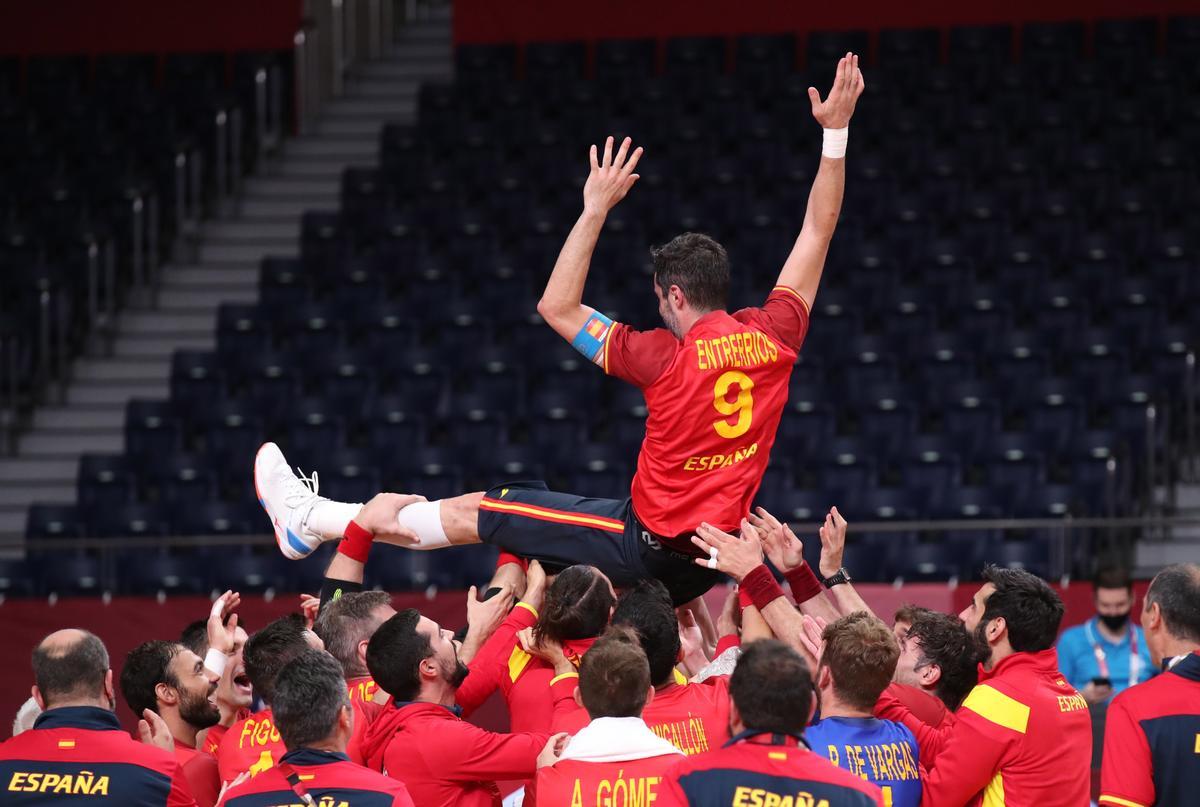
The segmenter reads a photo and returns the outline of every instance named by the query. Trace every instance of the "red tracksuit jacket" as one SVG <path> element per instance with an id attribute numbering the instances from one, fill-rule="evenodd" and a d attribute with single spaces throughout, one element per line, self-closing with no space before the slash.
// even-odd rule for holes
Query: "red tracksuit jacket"
<path id="1" fill-rule="evenodd" d="M 884 807 L 881 789 L 838 767 L 804 747 L 794 738 L 744 732 L 719 749 L 707 754 L 686 757 L 669 769 L 654 807 L 763 807 L 767 805 L 829 805 L 833 807 Z"/>
<path id="2" fill-rule="evenodd" d="M 432 703 L 391 703 L 371 727 L 362 745 L 368 767 L 404 782 L 415 803 L 424 807 L 497 807 L 502 803 L 496 780 L 528 780 L 536 772 L 536 759 L 549 737 L 548 733 L 501 734 L 487 731 L 463 721 L 452 709 Z"/>
<path id="3" fill-rule="evenodd" d="M 195 807 L 182 767 L 174 755 L 136 741 L 123 731 L 113 711 L 97 707 L 63 707 L 49 710 L 37 718 L 34 728 L 0 744 L 0 803 L 14 807 L 69 804 L 74 805 L 119 805 L 133 807 Z"/>
<path id="4" fill-rule="evenodd" d="M 353 763 L 343 754 L 300 748 L 282 756 L 279 761 L 290 766 L 300 778 L 300 784 L 318 805 L 352 805 L 356 807 L 415 807 L 404 784 Z M 278 767 L 274 767 L 230 790 L 220 807 L 278 807 L 285 805 L 301 804 L 300 798 Z"/>
<path id="5" fill-rule="evenodd" d="M 175 755 L 182 767 L 190 789 L 199 807 L 212 807 L 217 803 L 221 787 L 218 764 L 214 756 L 175 742 Z"/>
<path id="6" fill-rule="evenodd" d="M 914 718 L 911 713 L 885 692 L 880 704 L 883 716 L 904 723 L 918 738 L 921 762 L 930 771 L 923 790 L 922 807 L 954 807 L 977 802 L 986 807 L 1086 807 L 1090 803 L 1091 723 L 1087 703 L 1059 672 L 1055 649 L 1034 653 L 1017 653 L 1001 661 L 990 673 L 980 668 L 980 681 L 955 714 L 955 721 L 948 729 L 934 729 Z"/>

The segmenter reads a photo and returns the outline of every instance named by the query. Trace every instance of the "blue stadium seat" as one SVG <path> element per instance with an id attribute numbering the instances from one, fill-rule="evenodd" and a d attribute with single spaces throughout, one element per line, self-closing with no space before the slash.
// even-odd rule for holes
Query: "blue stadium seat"
<path id="1" fill-rule="evenodd" d="M 37 593 L 41 582 L 36 565 L 28 561 L 4 559 L 0 561 L 0 596 L 8 597 L 21 596 L 30 596 Z"/>
<path id="2" fill-rule="evenodd" d="M 136 503 L 110 507 L 99 507 L 86 511 L 87 529 L 90 534 L 99 537 L 112 538 L 166 536 L 169 532 L 169 510 L 161 505 Z"/>
<path id="3" fill-rule="evenodd" d="M 185 555 L 174 555 L 152 552 L 139 552 L 132 555 L 127 563 L 123 564 L 118 587 L 125 593 L 142 595 L 161 591 L 168 594 L 205 594 L 214 587 L 209 565 L 196 562 L 195 558 Z"/>
<path id="4" fill-rule="evenodd" d="M 62 596 L 85 595 L 94 595 L 106 589 L 107 582 L 102 575 L 102 568 L 98 559 L 82 554 L 61 552 L 45 558 L 38 566 L 37 576 L 41 579 L 41 587 L 44 591 Z"/>
<path id="5" fill-rule="evenodd" d="M 133 457 L 163 456 L 182 449 L 182 425 L 172 401 L 133 399 L 126 406 L 125 428 L 126 450 Z"/>
<path id="6" fill-rule="evenodd" d="M 79 504 L 86 508 L 105 506 L 109 507 L 123 505 L 134 500 L 136 493 L 136 479 L 124 455 L 85 454 L 81 456 L 77 479 Z"/>
<path id="7" fill-rule="evenodd" d="M 26 527 L 26 538 L 32 541 L 38 540 L 81 537 L 84 531 L 84 522 L 77 508 L 73 505 L 33 504 L 29 510 Z"/>

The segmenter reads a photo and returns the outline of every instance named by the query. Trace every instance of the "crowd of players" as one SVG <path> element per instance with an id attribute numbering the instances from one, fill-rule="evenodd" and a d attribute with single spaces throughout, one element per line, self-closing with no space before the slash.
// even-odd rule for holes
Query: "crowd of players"
<path id="1" fill-rule="evenodd" d="M 832 517 L 821 531 L 820 569 L 808 568 L 795 533 L 760 509 L 738 537 L 702 528 L 701 541 L 719 548 L 720 569 L 736 581 L 715 621 L 700 600 L 676 608 L 662 583 L 647 579 L 619 593 L 595 567 L 575 565 L 548 576 L 541 566 L 503 554 L 488 590 L 468 592 L 467 625 L 459 636 L 413 609 L 396 612 L 385 592 L 360 590 L 366 558 L 353 546 L 393 523 L 406 498 L 384 493 L 364 506 L 349 528 L 330 570 L 321 597 L 304 597 L 300 610 L 247 634 L 237 622 L 238 594 L 219 596 L 207 619 L 185 627 L 178 640 L 150 640 L 128 653 L 116 681 L 101 637 L 67 628 L 49 636 L 33 650 L 33 697 L 0 749 L 0 800 L 5 804 L 229 805 L 233 807 L 371 805 L 499 806 L 502 783 L 519 782 L 526 805 L 714 805 L 748 807 L 839 805 L 1085 805 L 1090 802 L 1092 725 L 1088 701 L 1060 672 L 1055 648 L 1064 606 L 1047 583 L 1025 571 L 988 567 L 970 605 L 958 616 L 904 607 L 890 628 L 871 612 L 848 581 L 822 585 L 817 576 L 842 567 L 846 523 Z M 1178 565 L 1161 570 L 1146 594 L 1139 633 L 1159 674 L 1120 693 L 1109 706 L 1100 803 L 1112 807 L 1189 804 L 1200 781 L 1200 565 Z M 471 714 L 498 690 L 509 707 L 510 733 L 490 732 L 470 722 Z M 140 719 L 137 740 L 122 730 L 115 712 L 119 695 Z M 768 558 L 784 576 L 790 599 L 764 562 Z"/>

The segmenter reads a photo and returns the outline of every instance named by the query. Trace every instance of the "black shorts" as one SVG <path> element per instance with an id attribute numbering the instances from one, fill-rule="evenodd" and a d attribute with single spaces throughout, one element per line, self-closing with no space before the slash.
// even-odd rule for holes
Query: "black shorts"
<path id="1" fill-rule="evenodd" d="M 549 491 L 544 482 L 513 482 L 495 487 L 485 493 L 479 512 L 478 531 L 482 541 L 502 548 L 520 557 L 539 561 L 552 572 L 578 563 L 595 566 L 608 576 L 615 587 L 630 587 L 640 579 L 655 578 L 666 584 L 677 606 L 705 593 L 723 577 L 720 573 L 696 565 L 690 557 L 666 548 L 637 519 L 630 500 L 597 499 Z"/>

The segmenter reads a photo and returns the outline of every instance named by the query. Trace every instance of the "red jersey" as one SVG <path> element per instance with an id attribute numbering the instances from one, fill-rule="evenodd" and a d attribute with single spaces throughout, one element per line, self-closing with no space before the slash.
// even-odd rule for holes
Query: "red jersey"
<path id="1" fill-rule="evenodd" d="M 665 772 L 680 758 L 677 753 L 644 759 L 610 762 L 592 762 L 576 760 L 562 760 L 550 767 L 538 770 L 534 791 L 527 790 L 523 807 L 579 805 L 630 804 L 653 805 L 658 798 Z M 622 790 L 629 796 L 618 802 Z"/>
<path id="2" fill-rule="evenodd" d="M 781 286 L 772 291 L 763 307 L 744 309 L 732 314 L 718 310 L 702 316 L 681 340 L 665 329 L 641 332 L 615 322 L 604 343 L 603 364 L 605 372 L 642 388 L 647 406 L 646 432 L 632 485 L 632 507 L 642 525 L 680 552 L 696 553 L 688 538 L 702 520 L 726 531 L 735 531 L 750 508 L 763 476 L 787 399 L 789 378 L 808 327 L 809 315 L 805 302 L 795 290 Z"/>
<path id="3" fill-rule="evenodd" d="M 495 781 L 530 779 L 536 771 L 536 759 L 549 738 L 549 733 L 525 733 L 503 734 L 490 732 L 463 721 L 450 708 L 430 703 L 391 703 L 370 729 L 363 745 L 368 767 L 405 783 L 414 802 L 422 807 L 499 807 L 502 798 Z"/>
<path id="4" fill-rule="evenodd" d="M 970 692 L 949 728 L 935 729 L 917 720 L 885 691 L 878 708 L 886 718 L 903 722 L 917 737 L 922 765 L 930 772 L 923 786 L 922 807 L 962 806 L 981 798 L 984 807 L 1081 807 L 1090 803 L 1091 720 L 1087 702 L 1059 673 L 1055 649 L 1034 653 L 1017 653 L 1001 661 L 990 673 L 980 668 L 979 684 Z"/>
<path id="5" fill-rule="evenodd" d="M 33 728 L 0 744 L 0 787 L 5 795 L 0 800 L 7 807 L 53 805 L 138 805 L 142 807 L 194 807 L 195 802 L 189 790 L 183 770 L 177 758 L 164 750 L 137 742 L 122 730 L 116 715 L 110 709 L 82 706 L 49 709 L 38 717 Z"/>
<path id="6" fill-rule="evenodd" d="M 351 763 L 344 754 L 300 748 L 287 754 L 281 759 L 299 775 L 302 785 L 317 805 L 352 805 L 356 807 L 415 807 L 403 783 Z M 273 768 L 228 791 L 221 807 L 278 807 L 282 805 L 299 805 L 299 798 L 278 768 Z"/>
<path id="7" fill-rule="evenodd" d="M 175 755 L 182 768 L 190 790 L 199 807 L 213 807 L 219 798 L 221 786 L 218 763 L 213 756 L 175 741 Z"/>
<path id="8" fill-rule="evenodd" d="M 927 725 L 937 729 L 947 727 L 953 723 L 954 715 L 939 698 L 917 687 L 894 682 L 887 687 L 886 692 L 889 696 L 909 710 L 914 718 Z M 879 712 L 877 705 L 876 716 L 883 717 Z"/>
<path id="9" fill-rule="evenodd" d="M 468 716 L 478 708 L 499 688 L 503 693 L 508 705 L 512 731 L 548 731 L 553 708 L 547 693 L 550 675 L 545 676 L 545 681 L 535 680 L 543 676 L 539 673 L 519 686 L 516 684 L 533 670 L 545 665 L 522 651 L 516 635 L 523 628 L 535 626 L 538 616 L 535 608 L 520 601 L 513 609 L 468 665 L 470 672 L 456 693 L 456 702 L 462 708 L 464 716 Z"/>
<path id="10" fill-rule="evenodd" d="M 198 745 L 198 750 L 216 758 L 220 744 L 229 727 L 220 725 L 214 725 L 203 732 L 203 738 Z M 234 722 L 243 720 L 252 714 L 248 709 L 240 709 L 234 718 Z"/>
<path id="11" fill-rule="evenodd" d="M 385 704 L 375 702 L 370 700 L 364 701 L 351 699 L 351 705 L 354 711 L 354 721 L 353 732 L 347 746 L 346 753 L 350 760 L 360 765 L 365 763 L 365 755 L 362 749 L 364 740 L 372 724 L 384 710 Z"/>
<path id="12" fill-rule="evenodd" d="M 1104 807 L 1149 807 L 1153 805 L 1181 805 L 1195 802 L 1200 791 L 1200 650 L 1175 664 L 1169 671 L 1117 695 L 1108 708 L 1105 734 L 1099 803 Z"/>
<path id="13" fill-rule="evenodd" d="M 271 710 L 267 708 L 233 724 L 222 738 L 217 757 L 221 782 L 230 782 L 242 773 L 249 771 L 252 777 L 272 767 L 286 751 L 278 730 L 274 724 Z"/>
<path id="14" fill-rule="evenodd" d="M 696 755 L 720 748 L 729 738 L 729 676 L 714 676 L 700 683 L 690 683 L 677 673 L 675 682 L 655 692 L 654 697 L 643 710 L 642 719 L 654 734 L 670 742 L 687 756 Z M 574 693 L 578 686 L 578 676 L 563 675 L 553 681 L 554 717 L 553 732 L 565 731 L 574 734 L 588 724 L 589 717 L 586 711 L 575 702 Z"/>
<path id="15" fill-rule="evenodd" d="M 656 807 L 760 807 L 766 805 L 835 805 L 839 807 L 884 807 L 882 792 L 878 787 L 847 771 L 839 768 L 823 757 L 799 745 L 795 739 L 789 737 L 775 742 L 771 735 L 743 733 L 726 746 L 704 755 L 683 758 L 668 770 Z"/>
<path id="16" fill-rule="evenodd" d="M 352 703 L 372 702 L 378 690 L 378 686 L 370 675 L 348 679 L 347 682 L 349 696 Z"/>

